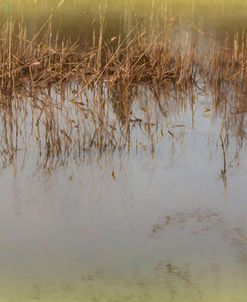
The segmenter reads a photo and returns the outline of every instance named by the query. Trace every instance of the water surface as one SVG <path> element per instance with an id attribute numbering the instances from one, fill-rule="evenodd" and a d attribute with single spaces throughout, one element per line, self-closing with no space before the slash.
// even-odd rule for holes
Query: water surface
<path id="1" fill-rule="evenodd" d="M 247 295 L 246 284 L 247 271 L 246 186 L 247 163 L 245 138 L 238 137 L 237 133 L 244 130 L 245 114 L 234 115 L 213 106 L 211 98 L 199 95 L 192 107 L 189 97 L 183 101 L 170 98 L 161 100 L 169 113 L 166 120 L 159 115 L 156 102 L 149 92 L 142 92 L 137 102 L 133 101 L 133 109 L 141 114 L 139 107 L 149 103 L 152 113 L 152 119 L 157 119 L 162 127 L 155 131 L 155 151 L 150 143 L 149 134 L 138 126 L 132 128 L 132 135 L 137 140 L 128 151 L 88 155 L 79 163 L 75 158 L 75 153 L 70 153 L 68 162 L 49 168 L 35 151 L 37 147 L 36 140 L 31 139 L 25 152 L 20 148 L 17 159 L 9 165 L 5 162 L 0 178 L 1 201 L 0 222 L 1 250 L 0 257 L 1 301 L 206 301 L 245 301 Z M 26 135 L 30 138 L 31 120 L 26 125 Z M 227 105 L 232 109 L 235 99 Z"/>
<path id="2" fill-rule="evenodd" d="M 124 87 L 114 86 L 110 88 L 102 81 L 101 86 L 83 90 L 73 82 L 41 88 L 38 92 L 18 91 L 15 96 L 0 94 L 0 240 L 0 301 L 8 302 L 45 301 L 112 301 L 245 302 L 247 295 L 247 204 L 246 101 L 246 92 L 235 86 L 219 87 L 218 91 L 202 85 L 182 93 L 169 84 L 157 96 L 151 88 L 140 84 L 125 91 Z M 155 1 L 151 6 L 150 1 L 86 1 L 27 1 L 1 1 L 2 25 L 6 20 L 26 26 L 30 38 L 48 19 L 55 35 L 59 28 L 62 39 L 80 40 L 84 46 L 93 42 L 93 35 L 104 22 L 106 42 L 119 34 L 125 36 L 137 22 L 147 31 L 152 29 L 151 22 L 155 21 L 160 29 L 169 24 L 171 36 L 183 42 L 189 34 L 204 51 L 212 41 L 217 41 L 223 46 L 227 30 L 230 39 L 239 31 L 239 39 L 246 28 L 245 1 Z"/>

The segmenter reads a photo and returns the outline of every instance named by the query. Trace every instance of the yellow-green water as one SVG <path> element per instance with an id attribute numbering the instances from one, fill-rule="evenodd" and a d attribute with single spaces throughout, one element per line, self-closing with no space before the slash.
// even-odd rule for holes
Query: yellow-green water
<path id="1" fill-rule="evenodd" d="M 161 29 L 165 26 L 173 24 L 177 28 L 178 24 L 184 30 L 195 30 L 221 38 L 225 36 L 226 31 L 234 33 L 238 31 L 241 33 L 243 29 L 247 30 L 246 13 L 247 5 L 246 1 L 240 0 L 202 0 L 198 1 L 192 0 L 187 1 L 183 0 L 155 0 L 151 1 L 147 0 L 130 0 L 124 1 L 102 0 L 91 1 L 85 0 L 67 0 L 61 1 L 57 0 L 49 1 L 45 0 L 41 1 L 25 0 L 20 1 L 16 0 L 1 0 L 0 5 L 1 14 L 3 20 L 7 17 L 24 22 L 28 27 L 28 32 L 37 32 L 47 19 L 52 16 L 52 23 L 54 27 L 54 32 L 59 31 L 63 37 L 75 39 L 79 37 L 84 40 L 92 40 L 93 29 L 99 25 L 101 19 L 104 15 L 105 25 L 105 33 L 107 37 L 112 37 L 122 33 L 126 34 L 138 21 L 147 27 L 157 23 Z"/>

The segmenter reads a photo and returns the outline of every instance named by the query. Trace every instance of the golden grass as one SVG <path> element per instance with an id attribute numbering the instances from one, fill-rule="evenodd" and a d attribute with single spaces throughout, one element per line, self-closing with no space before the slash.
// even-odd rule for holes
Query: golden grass
<path id="1" fill-rule="evenodd" d="M 112 83 L 121 83 L 126 87 L 132 84 L 141 83 L 152 85 L 154 89 L 160 85 L 168 85 L 173 84 L 182 89 L 196 85 L 198 81 L 208 81 L 213 85 L 220 85 L 224 83 L 231 83 L 244 87 L 246 83 L 247 54 L 246 49 L 246 36 L 244 32 L 236 33 L 232 41 L 226 36 L 224 46 L 214 44 L 210 50 L 201 51 L 199 46 L 192 40 L 178 41 L 172 42 L 168 27 L 160 32 L 157 27 L 150 31 L 140 30 L 141 26 L 135 25 L 124 38 L 118 37 L 113 37 L 109 40 L 104 38 L 104 18 L 100 22 L 101 26 L 92 46 L 82 46 L 80 42 L 62 39 L 57 32 L 55 35 L 52 31 L 51 19 L 34 35 L 30 39 L 27 34 L 27 30 L 21 23 L 17 24 L 9 20 L 3 25 L 0 31 L 0 86 L 3 93 L 12 94 L 20 87 L 29 86 L 35 88 L 52 83 L 59 84 L 63 81 L 67 81 L 75 78 L 81 82 L 82 90 L 89 85 L 97 83 L 102 80 Z"/>
<path id="2" fill-rule="evenodd" d="M 1 24 L 0 37 L 0 105 L 3 110 L 1 116 L 2 141 L 1 154 L 5 163 L 11 163 L 16 160 L 20 147 L 27 152 L 29 145 L 26 133 L 30 132 L 28 137 L 35 137 L 37 158 L 41 158 L 44 166 L 52 166 L 65 163 L 71 156 L 76 159 L 97 153 L 110 152 L 142 148 L 143 133 L 148 140 L 147 147 L 152 154 L 155 150 L 157 141 L 166 135 L 171 139 L 175 139 L 176 135 L 168 122 L 170 114 L 167 103 L 163 104 L 162 99 L 173 98 L 175 106 L 181 107 L 175 100 L 189 99 L 192 109 L 192 122 L 197 94 L 211 95 L 214 101 L 215 112 L 225 113 L 224 105 L 229 101 L 229 96 L 234 95 L 236 112 L 234 116 L 229 112 L 224 116 L 221 137 L 223 147 L 228 136 L 226 129 L 231 129 L 237 137 L 237 145 L 241 146 L 244 139 L 245 120 L 238 117 L 246 111 L 243 100 L 246 89 L 246 70 L 247 64 L 246 35 L 244 31 L 237 33 L 233 36 L 226 35 L 224 44 L 208 39 L 206 48 L 201 46 L 201 32 L 182 32 L 182 36 L 175 36 L 170 18 L 166 19 L 161 27 L 154 13 L 150 18 L 150 24 L 136 22 L 127 32 L 109 38 L 106 31 L 106 19 L 103 13 L 95 26 L 92 43 L 83 43 L 79 40 L 73 40 L 54 31 L 53 22 L 53 15 L 63 2 L 59 2 L 57 6 L 40 28 L 34 33 L 30 32 L 24 22 L 9 18 Z M 150 102 L 144 105 L 141 101 L 142 95 L 150 94 Z M 152 114 L 153 110 L 152 101 L 158 109 L 158 118 Z M 136 129 L 140 129 L 142 134 L 140 138 Z M 225 121 L 231 121 L 229 126 Z M 137 104 L 137 110 L 133 109 Z M 224 155 L 227 147 L 224 147 Z"/>

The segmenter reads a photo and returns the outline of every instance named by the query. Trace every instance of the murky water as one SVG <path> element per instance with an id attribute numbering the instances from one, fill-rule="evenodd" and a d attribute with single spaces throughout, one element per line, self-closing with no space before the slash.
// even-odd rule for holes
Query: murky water
<path id="1" fill-rule="evenodd" d="M 65 37 L 75 40 L 79 39 L 84 43 L 92 43 L 95 28 L 97 35 L 100 25 L 104 19 L 105 38 L 109 39 L 120 34 L 123 36 L 128 34 L 132 27 L 138 23 L 148 31 L 157 21 L 161 29 L 168 26 L 173 26 L 178 31 L 186 32 L 203 33 L 204 39 L 213 38 L 219 40 L 224 39 L 226 32 L 234 34 L 238 31 L 241 35 L 242 31 L 247 29 L 246 14 L 247 5 L 245 0 L 224 0 L 220 1 L 214 0 L 156 0 L 152 1 L 146 0 L 128 0 L 123 2 L 110 0 L 97 0 L 93 1 L 83 0 L 62 1 L 58 0 L 44 1 L 26 0 L 19 1 L 13 0 L 1 0 L 0 5 L 1 19 L 10 18 L 16 22 L 18 21 L 24 23 L 27 27 L 27 31 L 31 34 L 36 33 L 48 19 L 52 16 L 52 26 L 54 30 L 54 36 L 58 31 L 63 39 Z"/>
<path id="2" fill-rule="evenodd" d="M 160 129 L 154 131 L 157 135 L 154 151 L 146 132 L 136 125 L 131 132 L 136 139 L 129 151 L 88 155 L 80 164 L 74 160 L 76 153 L 70 153 L 66 164 L 58 164 L 52 170 L 45 166 L 35 151 L 37 143 L 31 140 L 24 152 L 20 151 L 17 159 L 1 171 L 0 181 L 1 199 L 1 234 L 0 273 L 1 301 L 8 301 L 181 301 L 245 301 L 247 294 L 246 285 L 247 271 L 246 184 L 247 162 L 245 138 L 238 138 L 237 133 L 244 130 L 245 114 L 234 115 L 213 106 L 211 97 L 199 96 L 192 108 L 189 98 L 182 100 L 168 99 L 161 101 L 169 113 L 169 118 L 163 124 L 163 136 Z M 141 94 L 137 103 L 133 102 L 133 106 L 145 106 L 147 99 L 152 109 L 152 118 L 162 121 L 155 101 L 148 92 Z M 31 119 L 26 124 L 26 134 L 30 139 Z M 233 109 L 236 99 L 226 105 Z"/>
<path id="3" fill-rule="evenodd" d="M 122 89 L 108 90 L 106 86 L 87 90 L 75 102 L 74 97 L 80 89 L 74 84 L 69 84 L 64 91 L 53 87 L 45 88 L 35 97 L 20 95 L 10 102 L 1 101 L 0 126 L 1 147 L 0 154 L 0 301 L 8 302 L 45 301 L 116 301 L 233 302 L 245 302 L 247 298 L 247 201 L 247 166 L 246 137 L 247 121 L 246 94 L 233 87 L 226 87 L 220 100 L 209 89 L 204 93 L 202 87 L 184 94 L 172 89 L 164 92 L 157 99 L 149 87 L 135 86 L 128 96 L 128 108 L 122 108 Z M 211 25 L 205 22 L 209 7 L 203 2 L 198 6 L 173 6 L 171 10 L 177 12 L 175 21 L 191 29 L 191 17 L 204 30 L 213 34 L 214 38 L 222 39 L 226 29 L 244 28 L 243 11 L 244 1 L 230 1 L 226 7 L 212 1 Z M 65 2 L 56 18 L 62 17 L 64 34 L 87 37 L 88 27 L 98 7 L 76 1 L 71 4 Z M 20 6 L 31 31 L 37 29 L 47 17 L 47 12 L 59 3 L 47 2 L 44 6 L 35 0 L 31 6 L 22 6 L 5 1 L 4 14 L 17 14 Z M 119 17 L 124 18 L 120 3 L 108 5 L 109 38 L 120 31 Z M 96 98 L 105 97 L 105 112 L 102 116 Z M 80 28 L 78 20 L 82 18 L 81 13 L 85 18 L 84 28 Z M 144 9 L 136 10 L 137 17 L 144 16 Z M 127 121 L 123 112 L 127 110 L 131 119 Z M 137 2 L 129 2 L 132 8 L 138 7 Z M 236 13 L 228 14 L 234 6 Z M 29 12 L 36 7 L 32 17 Z M 94 113 L 94 108 L 99 108 L 99 112 Z M 145 14 L 149 3 L 145 3 Z M 231 25 L 237 17 L 238 23 Z"/>

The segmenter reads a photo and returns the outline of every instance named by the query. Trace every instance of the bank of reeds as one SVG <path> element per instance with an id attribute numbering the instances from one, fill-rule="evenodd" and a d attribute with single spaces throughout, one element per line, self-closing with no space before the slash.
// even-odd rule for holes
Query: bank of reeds
<path id="1" fill-rule="evenodd" d="M 194 42 L 174 40 L 168 29 L 161 31 L 146 31 L 139 25 L 134 26 L 124 37 L 114 37 L 105 40 L 104 33 L 104 20 L 102 19 L 101 27 L 95 36 L 93 45 L 83 45 L 78 41 L 73 41 L 59 37 L 59 32 L 55 34 L 52 32 L 51 19 L 33 36 L 29 37 L 27 30 L 21 23 L 16 24 L 9 20 L 1 27 L 0 34 L 0 90 L 6 94 L 12 94 L 20 88 L 28 87 L 32 89 L 45 86 L 52 83 L 56 84 L 75 79 L 80 82 L 82 90 L 90 85 L 95 84 L 103 80 L 112 83 L 120 83 L 126 87 L 135 84 L 145 83 L 155 87 L 173 84 L 182 89 L 197 85 L 198 81 L 208 82 L 214 86 L 230 83 L 236 85 L 246 86 L 247 53 L 246 48 L 246 37 L 244 33 L 235 35 L 231 42 L 226 35 L 225 45 L 214 44 L 210 49 L 202 50 Z"/>
<path id="2" fill-rule="evenodd" d="M 0 153 L 5 162 L 11 162 L 15 160 L 20 149 L 24 150 L 25 157 L 30 144 L 30 138 L 35 139 L 37 156 L 45 166 L 53 166 L 57 163 L 65 163 L 71 156 L 77 159 L 96 152 L 129 150 L 131 148 L 142 148 L 142 137 L 148 138 L 148 148 L 153 154 L 158 140 L 166 135 L 171 139 L 176 138 L 174 125 L 169 125 L 169 105 L 163 100 L 172 98 L 178 109 L 183 108 L 184 104 L 177 104 L 175 100 L 189 99 L 193 117 L 197 93 L 213 95 L 216 112 L 221 110 L 221 101 L 225 100 L 226 91 L 236 91 L 242 100 L 245 93 L 247 81 L 246 72 L 247 62 L 246 39 L 245 33 L 236 34 L 232 40 L 226 35 L 225 44 L 211 43 L 212 47 L 205 49 L 184 33 L 185 39 L 175 39 L 168 27 L 160 31 L 158 26 L 148 30 L 140 24 L 135 25 L 127 34 L 106 38 L 104 30 L 105 22 L 103 16 L 99 27 L 95 32 L 92 45 L 64 38 L 52 30 L 52 17 L 32 36 L 22 23 L 15 23 L 10 19 L 0 27 L 0 66 L 1 144 Z M 233 117 L 229 111 L 226 119 L 234 122 L 222 127 L 238 131 L 235 136 L 241 137 L 239 145 L 242 145 L 245 117 L 241 116 L 241 123 L 238 114 Z M 150 103 L 141 101 L 143 94 L 140 90 L 143 86 L 149 95 Z M 243 113 L 246 108 L 241 100 L 241 105 L 235 108 Z M 155 108 L 150 104 L 151 100 L 155 100 Z M 183 135 L 183 127 L 179 127 L 181 133 Z M 134 105 L 138 101 L 138 106 Z"/>

